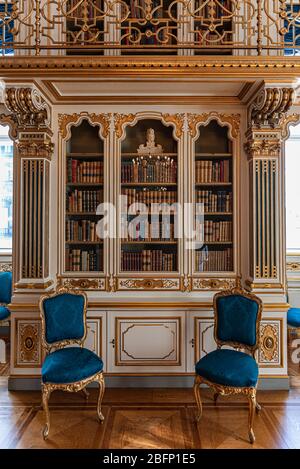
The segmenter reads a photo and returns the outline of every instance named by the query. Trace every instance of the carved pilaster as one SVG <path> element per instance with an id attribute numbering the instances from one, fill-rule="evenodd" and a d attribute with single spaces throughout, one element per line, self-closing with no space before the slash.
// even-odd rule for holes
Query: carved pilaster
<path id="1" fill-rule="evenodd" d="M 49 288 L 52 283 L 49 279 L 49 183 L 50 163 L 53 151 L 53 144 L 51 140 L 52 132 L 50 126 L 50 107 L 35 88 L 21 88 L 11 87 L 4 90 L 4 103 L 9 113 L 0 115 L 0 123 L 10 126 L 10 136 L 15 140 L 14 165 L 14 235 L 13 246 L 14 280 L 15 288 L 43 290 Z"/>
<path id="2" fill-rule="evenodd" d="M 248 156 L 250 177 L 250 275 L 247 284 L 250 289 L 262 289 L 266 286 L 284 291 L 284 270 L 285 234 L 283 230 L 284 224 L 284 188 L 283 143 L 288 134 L 287 128 L 289 124 L 297 121 L 295 115 L 289 116 L 287 113 L 293 102 L 294 92 L 293 88 L 264 87 L 250 105 L 248 109 L 248 129 L 246 135 L 245 150 Z"/>

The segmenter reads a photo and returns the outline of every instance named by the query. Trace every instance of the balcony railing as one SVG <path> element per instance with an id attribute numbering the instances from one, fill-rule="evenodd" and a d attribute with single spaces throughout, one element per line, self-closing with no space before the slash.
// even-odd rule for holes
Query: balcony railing
<path id="1" fill-rule="evenodd" d="M 152 54 L 200 55 L 211 54 L 258 55 L 297 54 L 300 43 L 300 2 L 291 0 L 137 0 L 0 0 L 0 49 L 3 55 L 10 54 L 45 54 L 52 50 L 54 54 L 82 54 L 109 55 Z"/>

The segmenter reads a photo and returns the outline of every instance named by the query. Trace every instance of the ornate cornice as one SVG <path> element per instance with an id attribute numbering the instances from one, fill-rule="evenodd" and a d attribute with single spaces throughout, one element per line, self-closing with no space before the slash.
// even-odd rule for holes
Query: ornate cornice
<path id="1" fill-rule="evenodd" d="M 58 122 L 59 132 L 64 140 L 69 136 L 69 133 L 71 124 L 75 124 L 79 123 L 82 119 L 86 118 L 93 125 L 100 125 L 102 135 L 105 139 L 109 133 L 110 122 L 109 118 L 109 114 L 103 114 L 89 113 L 84 111 L 80 113 L 66 114 L 58 114 Z"/>
<path id="2" fill-rule="evenodd" d="M 249 126 L 259 128 L 265 127 L 274 128 L 280 126 L 282 121 L 292 105 L 295 95 L 295 91 L 293 87 L 281 87 L 283 88 L 275 87 L 270 88 L 265 86 L 259 93 L 249 107 L 249 114 L 248 116 Z"/>
<path id="3" fill-rule="evenodd" d="M 220 113 L 213 111 L 213 112 L 198 114 L 188 113 L 188 122 L 189 132 L 192 138 L 195 138 L 197 134 L 197 127 L 207 123 L 211 120 L 215 119 L 222 125 L 228 125 L 230 128 L 232 138 L 237 138 L 240 130 L 240 122 L 241 118 L 240 114 L 236 114 Z"/>
<path id="4" fill-rule="evenodd" d="M 114 121 L 116 136 L 119 138 L 121 138 L 123 133 L 123 126 L 126 124 L 132 123 L 135 119 L 136 118 L 136 114 L 129 113 L 131 114 L 125 114 L 117 113 L 115 114 L 114 115 Z"/>
<path id="5" fill-rule="evenodd" d="M 177 138 L 181 138 L 183 134 L 184 122 L 185 115 L 184 113 L 180 113 L 172 114 L 166 113 L 161 115 L 166 123 L 171 123 L 175 125 L 175 134 Z"/>
<path id="6" fill-rule="evenodd" d="M 300 61 L 298 57 L 255 57 L 251 56 L 245 57 L 234 56 L 218 58 L 211 56 L 202 57 L 194 56 L 185 57 L 177 56 L 151 57 L 147 56 L 133 57 L 120 56 L 98 57 L 83 56 L 79 58 L 56 56 L 39 57 L 29 56 L 1 57 L 0 66 L 3 78 L 19 75 L 37 77 L 42 75 L 49 76 L 49 70 L 73 77 L 76 74 L 81 74 L 88 71 L 94 75 L 105 73 L 106 75 L 118 73 L 126 73 L 131 74 L 144 73 L 148 75 L 157 75 L 160 71 L 165 76 L 172 76 L 185 74 L 196 75 L 212 75 L 217 76 L 224 75 L 228 76 L 246 74 L 255 78 L 264 78 L 268 75 L 278 79 L 278 72 L 281 76 L 298 77 L 300 69 Z"/>

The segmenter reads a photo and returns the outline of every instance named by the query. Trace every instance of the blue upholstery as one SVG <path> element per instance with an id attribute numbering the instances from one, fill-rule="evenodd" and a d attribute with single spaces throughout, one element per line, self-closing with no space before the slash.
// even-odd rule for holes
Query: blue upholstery
<path id="1" fill-rule="evenodd" d="M 218 339 L 225 342 L 232 341 L 251 346 L 255 345 L 256 341 L 256 327 L 257 315 L 259 310 L 259 306 L 255 301 L 238 294 L 235 294 L 227 296 L 219 297 L 217 300 L 217 313 L 218 317 L 217 334 Z"/>
<path id="2" fill-rule="evenodd" d="M 58 384 L 73 383 L 84 379 L 90 377 L 103 370 L 103 361 L 94 353 L 87 349 L 79 347 L 70 347 L 54 351 L 46 357 L 42 367 L 42 379 L 43 383 L 54 383 Z"/>
<path id="3" fill-rule="evenodd" d="M 46 341 L 50 344 L 67 339 L 82 339 L 84 335 L 84 319 L 83 315 L 84 311 L 84 297 L 81 295 L 77 295 L 69 293 L 63 293 L 51 298 L 47 298 L 43 303 L 46 329 L 45 334 Z"/>
<path id="4" fill-rule="evenodd" d="M 249 355 L 245 353 L 233 350 L 225 349 L 218 349 L 208 354 L 198 361 L 196 365 L 196 373 L 202 377 L 213 383 L 235 387 L 255 387 L 258 379 L 258 366 L 255 360 Z"/>
<path id="5" fill-rule="evenodd" d="M 296 327 L 300 327 L 300 308 L 290 308 L 287 313 L 287 323 L 289 326 Z"/>
<path id="6" fill-rule="evenodd" d="M 12 292 L 12 273 L 10 272 L 1 272 L 0 275 L 0 303 L 3 303 L 8 304 L 11 302 Z"/>
<path id="7" fill-rule="evenodd" d="M 10 312 L 8 308 L 4 306 L 0 306 L 0 321 L 6 320 L 10 315 Z"/>

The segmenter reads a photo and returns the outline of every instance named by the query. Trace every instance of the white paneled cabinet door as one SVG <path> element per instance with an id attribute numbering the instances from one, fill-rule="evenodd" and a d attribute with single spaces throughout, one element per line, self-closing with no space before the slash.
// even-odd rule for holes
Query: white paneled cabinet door
<path id="1" fill-rule="evenodd" d="M 199 359 L 203 357 L 208 353 L 216 349 L 216 344 L 214 338 L 214 319 L 207 317 L 203 315 L 188 313 L 188 319 L 187 323 L 188 331 L 187 343 L 188 347 L 188 372 L 194 372 L 196 363 Z"/>
<path id="2" fill-rule="evenodd" d="M 185 362 L 184 335 L 185 337 L 185 319 L 184 312 L 156 311 L 112 312 L 108 312 L 108 332 L 109 336 L 108 355 L 109 371 L 117 373 L 131 372 L 136 373 L 168 373 L 182 372 L 186 371 Z"/>
<path id="3" fill-rule="evenodd" d="M 97 317 L 89 317 L 87 320 L 87 335 L 86 340 L 84 346 L 95 353 L 100 357 L 101 357 L 104 363 L 104 372 L 107 368 L 106 359 L 106 319 L 105 314 L 97 313 Z"/>

